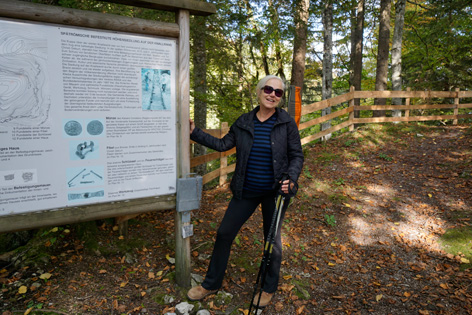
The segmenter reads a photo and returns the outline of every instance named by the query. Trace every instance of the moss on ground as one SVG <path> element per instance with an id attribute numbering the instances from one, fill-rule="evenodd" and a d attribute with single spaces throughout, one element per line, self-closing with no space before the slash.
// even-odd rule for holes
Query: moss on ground
<path id="1" fill-rule="evenodd" d="M 461 227 L 447 230 L 441 237 L 441 244 L 446 252 L 453 255 L 461 257 L 462 264 L 461 269 L 472 268 L 472 227 L 469 226 L 465 227 Z"/>

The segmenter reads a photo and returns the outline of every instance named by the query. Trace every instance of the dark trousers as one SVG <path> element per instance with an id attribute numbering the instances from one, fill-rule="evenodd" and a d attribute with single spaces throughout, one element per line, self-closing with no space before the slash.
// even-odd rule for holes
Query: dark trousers
<path id="1" fill-rule="evenodd" d="M 243 196 L 243 199 L 232 198 L 229 204 L 223 219 L 218 229 L 213 251 L 211 259 L 205 279 L 201 286 L 208 290 L 215 290 L 220 288 L 224 277 L 231 249 L 232 243 L 243 224 L 247 221 L 254 212 L 258 205 L 261 204 L 263 219 L 264 238 L 267 239 L 275 207 L 275 193 L 271 193 L 263 195 L 251 197 Z M 284 215 L 289 203 L 289 198 L 286 198 L 282 213 L 272 254 L 263 289 L 266 293 L 272 293 L 276 291 L 278 286 L 280 267 L 282 259 L 282 245 L 280 232 Z"/>

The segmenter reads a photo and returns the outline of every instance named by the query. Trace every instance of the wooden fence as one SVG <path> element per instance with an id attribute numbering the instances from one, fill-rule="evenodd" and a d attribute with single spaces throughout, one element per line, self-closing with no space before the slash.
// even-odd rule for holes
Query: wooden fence
<path id="1" fill-rule="evenodd" d="M 472 118 L 472 113 L 459 113 L 460 109 L 472 108 L 472 103 L 460 103 L 461 99 L 472 98 L 472 91 L 461 91 L 457 89 L 453 91 L 412 91 L 408 89 L 404 91 L 355 91 L 352 87 L 350 92 L 333 98 L 302 106 L 302 117 L 299 129 L 302 134 L 310 133 L 301 137 L 301 141 L 303 145 L 345 128 L 352 132 L 356 124 L 392 122 L 434 121 L 451 120 L 457 125 L 459 119 Z M 220 160 L 219 168 L 204 175 L 203 181 L 204 185 L 219 176 L 219 185 L 225 184 L 228 174 L 234 171 L 235 164 L 228 165 L 228 157 L 236 152 L 235 148 L 225 152 L 215 152 L 200 156 L 191 158 L 191 168 L 211 161 Z M 374 111 L 400 111 L 402 115 L 398 117 L 367 117 Z M 393 99 L 400 98 L 405 105 L 372 105 L 375 99 Z M 228 123 L 223 122 L 220 129 L 209 129 L 205 130 L 212 135 L 221 138 L 229 131 Z M 453 113 L 430 115 L 429 110 L 447 110 Z M 331 121 L 331 128 L 321 131 L 319 125 Z M 321 117 L 321 110 L 331 107 L 331 113 Z M 359 111 L 359 118 L 354 117 L 354 111 Z M 355 105 L 355 99 L 359 99 L 361 105 Z M 314 129 L 311 133 L 309 128 Z"/>

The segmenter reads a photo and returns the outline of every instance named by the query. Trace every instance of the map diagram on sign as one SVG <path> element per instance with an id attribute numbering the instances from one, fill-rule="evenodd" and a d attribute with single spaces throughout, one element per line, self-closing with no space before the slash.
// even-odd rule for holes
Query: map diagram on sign
<path id="1" fill-rule="evenodd" d="M 39 33 L 35 34 L 30 32 L 22 34 L 9 32 L 8 30 L 0 30 L 0 126 L 36 126 L 44 124 L 48 120 L 51 103 L 48 78 L 47 63 L 47 39 Z"/>

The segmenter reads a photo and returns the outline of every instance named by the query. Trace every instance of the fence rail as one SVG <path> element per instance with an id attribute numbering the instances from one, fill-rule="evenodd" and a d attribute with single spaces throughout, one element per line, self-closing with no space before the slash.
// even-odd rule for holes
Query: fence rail
<path id="1" fill-rule="evenodd" d="M 355 91 L 352 87 L 350 92 L 336 97 L 302 106 L 302 121 L 299 126 L 300 131 L 331 121 L 333 125 L 325 130 L 316 131 L 312 134 L 302 137 L 301 141 L 303 145 L 348 127 L 351 132 L 356 124 L 395 122 L 432 121 L 437 120 L 453 120 L 453 124 L 457 124 L 459 119 L 472 118 L 472 113 L 459 114 L 459 109 L 472 108 L 472 103 L 459 103 L 462 98 L 472 98 L 472 91 L 461 91 L 457 89 L 453 91 L 412 91 L 408 89 L 404 91 Z M 236 153 L 234 148 L 225 152 L 215 152 L 200 156 L 191 158 L 191 167 L 192 167 L 220 159 L 220 168 L 203 175 L 203 183 L 205 184 L 218 177 L 220 185 L 225 183 L 228 174 L 234 172 L 235 164 L 227 165 L 228 157 Z M 375 111 L 387 111 L 385 110 L 401 111 L 402 115 L 398 117 L 370 117 L 354 118 L 354 112 Z M 405 105 L 369 105 L 373 99 L 393 99 L 400 98 L 404 101 Z M 206 129 L 205 131 L 221 139 L 229 130 L 228 125 L 225 121 L 219 129 Z M 412 111 L 435 110 L 453 110 L 453 113 L 434 115 L 428 114 L 411 116 Z M 449 99 L 454 102 L 447 104 L 441 104 L 431 103 L 432 99 Z M 321 110 L 331 108 L 331 113 L 321 117 Z M 365 105 L 354 105 L 356 99 L 363 100 Z M 308 115 L 320 117 L 303 119 Z M 417 104 L 412 104 L 414 100 Z"/>

